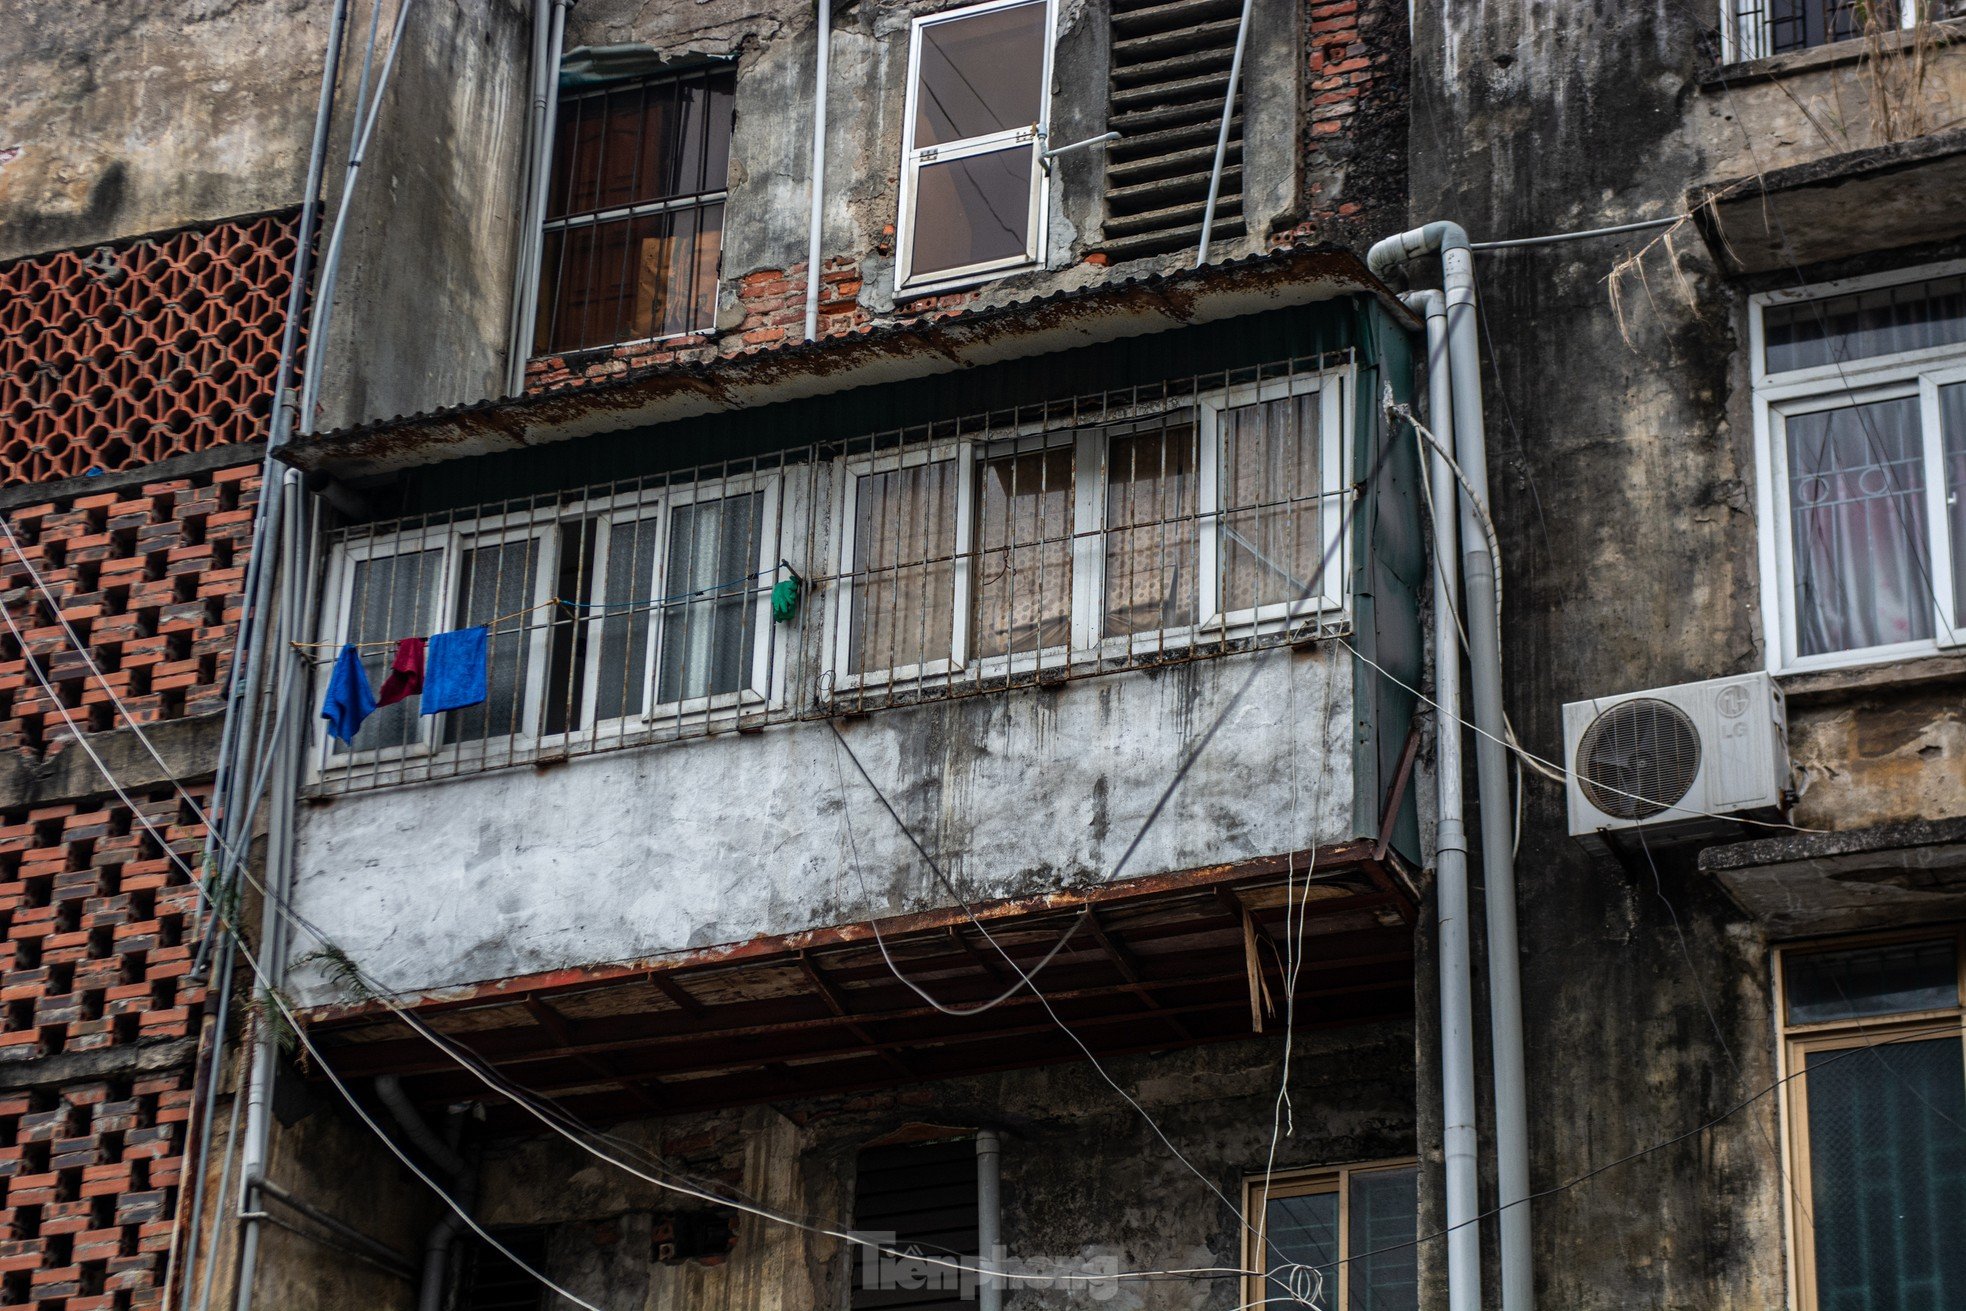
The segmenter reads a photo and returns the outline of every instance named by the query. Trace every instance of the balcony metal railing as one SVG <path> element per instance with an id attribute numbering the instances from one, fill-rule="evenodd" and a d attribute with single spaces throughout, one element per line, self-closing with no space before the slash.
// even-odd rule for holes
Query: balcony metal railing
<path id="1" fill-rule="evenodd" d="M 427 716 L 415 697 L 377 711 L 348 746 L 321 738 L 310 777 L 317 794 L 348 792 L 591 753 L 1183 661 L 1332 631 L 1345 623 L 1351 547 L 1345 536 L 1354 386 L 1347 356 L 1323 356 L 1118 390 L 435 515 L 347 526 L 328 533 L 317 663 L 324 671 L 342 642 L 357 644 L 374 685 L 383 686 L 398 640 L 482 624 L 489 631 L 485 703 Z"/>

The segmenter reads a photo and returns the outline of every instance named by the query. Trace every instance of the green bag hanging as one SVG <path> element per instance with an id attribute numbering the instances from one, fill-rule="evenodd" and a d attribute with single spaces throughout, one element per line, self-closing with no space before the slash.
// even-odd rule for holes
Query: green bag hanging
<path id="1" fill-rule="evenodd" d="M 796 573 L 776 583 L 770 594 L 770 604 L 773 621 L 782 624 L 791 622 L 796 618 L 801 600 L 802 581 Z"/>

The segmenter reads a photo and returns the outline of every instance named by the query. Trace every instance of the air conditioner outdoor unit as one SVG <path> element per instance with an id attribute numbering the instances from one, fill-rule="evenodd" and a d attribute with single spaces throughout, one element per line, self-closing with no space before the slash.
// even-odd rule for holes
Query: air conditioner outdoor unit
<path id="1" fill-rule="evenodd" d="M 1570 834 L 1601 847 L 1618 834 L 1642 829 L 1647 844 L 1696 838 L 1731 828 L 1724 817 L 1784 818 L 1792 785 L 1782 693 L 1765 672 L 1567 704 L 1563 707 Z"/>

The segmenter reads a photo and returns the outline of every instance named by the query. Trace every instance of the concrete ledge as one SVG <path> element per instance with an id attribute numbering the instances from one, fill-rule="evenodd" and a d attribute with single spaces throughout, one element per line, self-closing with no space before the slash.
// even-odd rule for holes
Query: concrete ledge
<path id="1" fill-rule="evenodd" d="M 1688 191 L 1686 203 L 1721 266 L 1746 274 L 1819 264 L 1873 252 L 1922 245 L 1958 236 L 1966 226 L 1957 197 L 1966 193 L 1966 129 L 1955 129 L 1885 146 L 1830 156 L 1761 175 L 1703 184 Z"/>
<path id="2" fill-rule="evenodd" d="M 88 734 L 89 744 L 126 789 L 137 790 L 176 780 L 182 783 L 205 778 L 215 773 L 224 715 L 220 712 L 146 726 L 145 730 L 167 768 L 161 768 L 130 727 Z M 0 808 L 8 809 L 84 798 L 109 793 L 109 786 L 86 754 L 69 741 L 53 757 L 39 762 L 11 759 L 0 765 Z"/>
<path id="3" fill-rule="evenodd" d="M 223 445 L 124 470 L 51 482 L 28 484 L 0 489 L 0 510 L 9 510 L 19 506 L 64 501 L 81 496 L 96 495 L 240 465 L 261 463 L 266 444 L 257 442 Z"/>
<path id="4" fill-rule="evenodd" d="M 1790 705 L 1828 704 L 1879 693 L 1933 685 L 1966 684 L 1966 655 L 1935 655 L 1919 659 L 1898 661 L 1873 666 L 1776 676 Z"/>
<path id="5" fill-rule="evenodd" d="M 1830 833 L 1797 833 L 1707 849 L 1698 858 L 1701 872 L 1714 875 L 1742 907 L 1776 937 L 1882 928 L 1957 917 L 1966 912 L 1966 817 L 1948 817 Z"/>
<path id="6" fill-rule="evenodd" d="M 0 1091 L 13 1092 L 183 1068 L 194 1062 L 198 1044 L 195 1038 L 179 1038 L 132 1045 L 120 1045 L 93 1051 L 36 1056 L 0 1065 Z"/>
<path id="7" fill-rule="evenodd" d="M 1817 70 L 1859 63 L 1865 59 L 1873 47 L 1859 37 L 1813 48 L 1715 66 L 1701 73 L 1698 80 L 1702 89 L 1725 92 L 1728 88 L 1784 78 Z M 1888 55 L 1908 48 L 1921 38 L 1937 51 L 1966 36 L 1966 20 L 1953 19 L 1927 23 L 1922 31 L 1897 31 L 1882 38 L 1877 46 Z"/>

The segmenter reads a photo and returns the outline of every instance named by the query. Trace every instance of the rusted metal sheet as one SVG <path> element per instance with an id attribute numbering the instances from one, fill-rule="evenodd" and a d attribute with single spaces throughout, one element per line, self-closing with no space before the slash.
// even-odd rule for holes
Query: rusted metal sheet
<path id="1" fill-rule="evenodd" d="M 654 366 L 575 390 L 481 402 L 296 439 L 281 449 L 281 458 L 298 467 L 359 479 L 411 467 L 935 375 L 1357 294 L 1373 295 L 1389 314 L 1414 327 L 1409 314 L 1354 254 L 1337 246 L 1308 245 L 1180 272 L 1128 279 L 930 320 L 871 327 L 850 335 L 747 352 L 714 360 Z"/>
<path id="2" fill-rule="evenodd" d="M 1288 988 L 1300 1029 L 1355 1023 L 1409 1014 L 1412 1005 L 1413 905 L 1390 870 L 1370 862 L 1370 840 L 1299 853 L 978 905 L 974 925 L 960 908 L 771 937 L 645 962 L 546 973 L 449 992 L 410 1003 L 444 1041 L 528 1088 L 594 1118 L 657 1113 L 931 1080 L 1126 1051 L 1180 1047 L 1250 1036 L 1252 977 L 1270 993 L 1262 1028 L 1274 1028 Z M 426 1105 L 486 1097 L 489 1089 L 447 1052 L 372 1003 L 313 1011 L 307 1017 L 325 1061 L 350 1078 L 394 1073 Z M 1023 971 L 1036 973 L 1037 989 L 1009 987 Z M 508 1105 L 495 1114 L 516 1126 L 524 1114 Z"/>
<path id="3" fill-rule="evenodd" d="M 1368 841 L 1354 841 L 1286 855 L 1259 858 L 1015 898 L 947 907 L 907 915 L 822 927 L 783 935 L 759 935 L 748 940 L 633 961 L 578 966 L 391 998 L 393 1004 L 425 1013 L 489 1002 L 508 1002 L 611 982 L 647 981 L 661 987 L 659 980 L 707 967 L 774 957 L 793 958 L 819 948 L 873 942 L 877 936 L 900 939 L 980 921 L 993 922 L 1112 904 L 1294 872 L 1321 870 L 1328 876 L 1369 861 L 1376 845 Z M 388 1008 L 376 1000 L 303 1009 L 299 1018 L 311 1025 L 325 1025 L 386 1014 Z"/>

